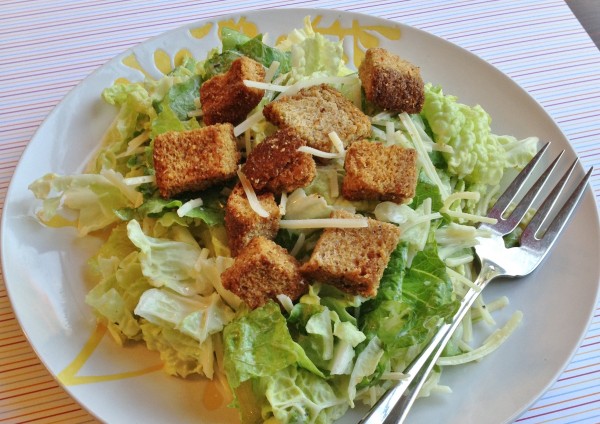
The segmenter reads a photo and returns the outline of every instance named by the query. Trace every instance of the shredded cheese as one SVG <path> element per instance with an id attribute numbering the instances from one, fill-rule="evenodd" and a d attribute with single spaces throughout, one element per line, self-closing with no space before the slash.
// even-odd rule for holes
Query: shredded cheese
<path id="1" fill-rule="evenodd" d="M 454 218 L 477 222 L 487 223 L 492 225 L 497 223 L 497 219 L 480 215 L 472 214 L 460 211 L 456 211 L 451 209 L 453 203 L 459 200 L 470 200 L 479 201 L 481 195 L 477 192 L 462 191 L 462 192 L 451 193 L 444 201 L 442 208 L 440 208 L 440 212 L 444 213 Z"/>
<path id="2" fill-rule="evenodd" d="M 304 245 L 304 244 L 306 237 L 304 233 L 300 233 L 300 234 L 290 253 L 291 256 L 296 256 L 300 251 Z"/>
<path id="3" fill-rule="evenodd" d="M 135 137 L 128 142 L 128 146 L 126 151 L 116 156 L 118 158 L 129 156 L 135 152 L 138 148 L 150 140 L 149 131 L 144 131 L 144 132 Z"/>
<path id="4" fill-rule="evenodd" d="M 130 177 L 124 179 L 124 183 L 128 185 L 129 186 L 135 186 L 140 185 L 146 183 L 151 183 L 155 182 L 155 176 L 149 175 L 147 176 Z"/>
<path id="5" fill-rule="evenodd" d="M 250 207 L 261 217 L 268 218 L 270 215 L 268 211 L 264 209 L 257 197 L 255 192 L 251 184 L 247 178 L 239 168 L 237 174 L 243 189 L 249 202 Z"/>
<path id="6" fill-rule="evenodd" d="M 446 270 L 449 276 L 454 280 L 478 292 L 482 291 L 481 290 L 481 286 L 476 285 L 470 280 L 461 274 L 450 268 L 446 268 Z"/>
<path id="7" fill-rule="evenodd" d="M 291 299 L 287 295 L 283 294 L 279 294 L 275 296 L 279 302 L 288 313 L 292 313 L 291 312 L 293 308 L 293 303 Z"/>
<path id="8" fill-rule="evenodd" d="M 190 117 L 199 117 L 203 116 L 203 112 L 201 109 L 197 109 L 197 110 L 187 112 L 187 116 Z"/>
<path id="9" fill-rule="evenodd" d="M 399 116 L 402 123 L 408 132 L 413 142 L 415 149 L 417 150 L 419 163 L 423 166 L 425 172 L 429 179 L 434 182 L 437 187 L 439 188 L 442 199 L 446 199 L 449 195 L 447 187 L 442 182 L 429 156 L 422 140 L 414 124 L 406 112 L 402 112 Z"/>
<path id="10" fill-rule="evenodd" d="M 276 61 L 273 61 L 269 67 L 265 74 L 264 82 L 266 83 L 270 83 L 275 75 L 280 66 L 280 62 Z"/>
<path id="11" fill-rule="evenodd" d="M 281 195 L 280 203 L 279 204 L 279 208 L 281 216 L 283 216 L 286 214 L 287 210 L 287 203 L 288 197 L 286 192 L 283 192 Z"/>
<path id="12" fill-rule="evenodd" d="M 234 127 L 234 133 L 235 137 L 237 137 L 249 129 L 255 124 L 259 122 L 263 117 L 262 110 L 257 112 L 256 112 Z"/>
<path id="13" fill-rule="evenodd" d="M 442 357 L 438 359 L 437 364 L 438 366 L 458 365 L 478 360 L 489 354 L 498 348 L 512 333 L 518 326 L 522 320 L 524 314 L 520 311 L 516 311 L 511 317 L 505 326 L 500 329 L 495 331 L 481 346 L 471 351 L 461 354 L 449 357 Z"/>
<path id="14" fill-rule="evenodd" d="M 336 149 L 339 153 L 345 153 L 344 143 L 343 142 L 339 136 L 334 130 L 327 135 Z"/>
<path id="15" fill-rule="evenodd" d="M 407 375 L 401 372 L 386 372 L 382 373 L 380 378 L 383 380 L 392 380 L 397 381 L 402 380 L 408 377 Z"/>
<path id="16" fill-rule="evenodd" d="M 203 202 L 201 198 L 197 198 L 195 199 L 189 200 L 189 201 L 183 204 L 178 208 L 176 212 L 179 217 L 184 217 L 187 213 L 195 208 L 203 205 Z"/>
<path id="17" fill-rule="evenodd" d="M 243 80 L 244 85 L 250 88 L 255 88 L 259 89 L 272 91 L 283 92 L 287 90 L 290 87 L 288 86 L 274 84 L 267 82 L 263 82 L 251 80 Z"/>
<path id="18" fill-rule="evenodd" d="M 283 220 L 280 223 L 280 228 L 287 229 L 305 229 L 328 228 L 364 228 L 368 227 L 368 223 L 367 218 L 320 218 L 314 219 Z"/>
<path id="19" fill-rule="evenodd" d="M 297 149 L 297 151 L 311 154 L 311 155 L 327 159 L 332 159 L 343 158 L 345 154 L 346 153 L 340 153 L 326 152 L 307 146 L 302 146 Z"/>
<path id="20" fill-rule="evenodd" d="M 444 259 L 445 264 L 449 267 L 456 267 L 467 264 L 471 263 L 474 259 L 473 255 L 469 254 L 464 254 L 462 255 L 450 257 Z"/>

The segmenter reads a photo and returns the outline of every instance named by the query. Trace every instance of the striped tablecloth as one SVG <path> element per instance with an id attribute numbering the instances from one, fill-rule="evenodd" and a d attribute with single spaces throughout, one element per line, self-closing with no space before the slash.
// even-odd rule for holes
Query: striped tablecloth
<path id="1" fill-rule="evenodd" d="M 591 182 L 596 197 L 600 202 L 600 53 L 563 0 L 438 0 L 420 1 L 414 0 L 373 2 L 338 0 L 301 1 L 297 0 L 278 1 L 116 0 L 43 1 L 1 0 L 0 5 L 0 159 L 0 209 L 3 205 L 11 176 L 26 145 L 42 121 L 67 92 L 94 70 L 122 51 L 153 36 L 183 24 L 227 13 L 263 8 L 288 7 L 324 7 L 365 13 L 398 21 L 425 30 L 461 46 L 480 56 L 514 79 L 541 103 L 567 136 L 586 168 L 593 165 L 596 169 Z M 0 276 L 0 422 L 19 423 L 96 422 L 54 380 L 39 361 L 20 329 L 11 307 L 4 284 Z M 524 423 L 560 422 L 600 423 L 600 313 L 599 307 L 586 335 L 573 359 L 555 383 L 518 421 Z"/>

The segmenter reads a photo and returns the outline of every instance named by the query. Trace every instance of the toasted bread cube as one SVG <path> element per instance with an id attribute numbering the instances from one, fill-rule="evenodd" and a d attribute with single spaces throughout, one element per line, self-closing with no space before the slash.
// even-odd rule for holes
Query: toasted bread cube
<path id="1" fill-rule="evenodd" d="M 210 126 L 181 132 L 169 132 L 158 135 L 154 141 L 153 159 L 157 186 L 162 197 L 169 198 L 180 193 L 191 191 L 198 191 L 233 178 L 236 174 L 237 166 L 241 157 L 231 124 L 218 124 Z"/>
<path id="2" fill-rule="evenodd" d="M 223 286 L 237 295 L 252 309 L 262 306 L 270 299 L 275 300 L 277 295 L 282 294 L 286 295 L 294 301 L 307 291 L 308 285 L 299 271 L 299 263 L 284 248 L 263 237 L 259 236 L 252 239 L 244 248 L 236 258 L 232 266 L 223 272 L 221 276 Z"/>
<path id="3" fill-rule="evenodd" d="M 279 99 L 267 104 L 263 110 L 263 114 L 268 120 L 281 128 L 293 128 L 301 138 L 306 140 L 308 146 L 327 152 L 335 151 L 328 134 L 333 131 L 340 137 L 346 147 L 354 141 L 371 136 L 371 124 L 369 118 L 358 108 L 338 91 L 326 85 L 319 85 L 306 88 L 301 90 L 295 95 Z"/>
<path id="4" fill-rule="evenodd" d="M 368 218 L 368 227 L 362 228 L 328 228 L 323 231 L 308 261 L 301 266 L 301 271 L 307 279 L 333 285 L 343 291 L 353 295 L 372 297 L 377 294 L 379 283 L 391 255 L 399 241 L 401 233 L 397 226 Z M 332 212 L 332 218 L 355 218 L 360 216 L 341 210 Z"/>
<path id="5" fill-rule="evenodd" d="M 390 201 L 401 204 L 414 197 L 417 180 L 417 168 L 416 164 L 417 154 L 414 149 L 408 149 L 397 145 L 387 146 L 379 143 L 362 140 L 351 145 L 347 152 L 344 164 L 346 172 L 342 184 L 342 195 L 346 198 L 352 200 L 371 200 Z"/>
<path id="6" fill-rule="evenodd" d="M 311 183 L 316 175 L 316 163 L 310 154 L 299 152 L 298 148 L 306 144 L 305 140 L 297 136 L 293 130 L 283 128 L 267 138 L 262 142 L 248 155 L 247 160 L 243 167 L 243 171 L 255 190 L 260 191 L 264 189 L 277 194 L 290 192 L 298 188 L 304 187 Z"/>
<path id="7" fill-rule="evenodd" d="M 425 96 L 424 89 L 424 83 L 418 67 L 382 48 L 372 48 L 367 50 L 365 58 L 359 67 L 359 75 L 367 99 L 374 104 L 384 109 L 398 112 L 419 113 L 423 106 Z"/>
<path id="8" fill-rule="evenodd" d="M 268 239 L 274 239 L 279 229 L 279 223 L 281 215 L 279 207 L 275 201 L 273 193 L 268 192 L 261 194 L 257 194 L 258 200 L 265 210 L 269 213 L 269 217 L 265 218 L 258 215 L 251 207 L 242 186 L 238 183 L 234 188 L 228 198 L 225 209 L 225 226 L 228 238 L 228 241 L 232 256 L 237 256 L 246 244 L 256 236 L 262 236 Z"/>
<path id="9" fill-rule="evenodd" d="M 227 122 L 237 125 L 245 119 L 250 111 L 258 105 L 264 95 L 264 90 L 248 87 L 244 84 L 243 80 L 263 81 L 265 76 L 265 69 L 259 62 L 244 56 L 232 62 L 230 69 L 226 73 L 214 76 L 200 86 L 200 100 L 204 123 L 208 125 Z"/>

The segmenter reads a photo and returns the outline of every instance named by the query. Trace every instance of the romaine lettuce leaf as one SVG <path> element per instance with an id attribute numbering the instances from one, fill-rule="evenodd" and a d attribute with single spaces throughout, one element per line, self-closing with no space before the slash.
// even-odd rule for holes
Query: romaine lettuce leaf
<path id="1" fill-rule="evenodd" d="M 167 287 L 184 296 L 190 296 L 196 294 L 206 294 L 211 292 L 213 287 L 207 287 L 201 284 L 198 278 L 195 264 L 199 257 L 201 250 L 199 246 L 185 242 L 176 241 L 146 236 L 136 220 L 131 220 L 127 226 L 129 239 L 140 249 L 140 259 L 143 273 L 155 287 Z"/>
<path id="2" fill-rule="evenodd" d="M 67 175 L 47 174 L 31 183 L 29 187 L 37 199 L 43 199 L 42 209 L 37 213 L 40 220 L 48 226 L 58 226 L 71 225 L 76 227 L 79 235 L 83 236 L 93 231 L 100 230 L 120 221 L 120 216 L 115 212 L 121 209 L 137 207 L 142 203 L 142 195 L 122 183 L 123 176 L 111 171 L 110 175 L 90 174 Z M 72 213 L 73 219 L 61 216 L 59 212 Z"/>

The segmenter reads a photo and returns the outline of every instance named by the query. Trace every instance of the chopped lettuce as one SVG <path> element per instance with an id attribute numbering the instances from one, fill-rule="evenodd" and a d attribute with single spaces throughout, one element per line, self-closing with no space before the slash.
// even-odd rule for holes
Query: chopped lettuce
<path id="1" fill-rule="evenodd" d="M 147 277 L 152 285 L 156 287 L 167 287 L 182 295 L 187 296 L 195 294 L 203 294 L 213 289 L 201 284 L 194 266 L 200 255 L 200 247 L 196 244 L 151 237 L 144 234 L 137 220 L 131 220 L 127 226 L 129 239 L 140 249 L 140 259 L 143 274 Z"/>
<path id="2" fill-rule="evenodd" d="M 154 288 L 145 291 L 141 296 L 133 313 L 156 325 L 175 329 L 203 343 L 213 334 L 218 333 L 232 320 L 234 313 L 229 307 L 224 304 L 218 293 L 213 293 L 208 296 L 195 296 L 187 297 L 179 295 L 167 289 L 158 289 Z"/>
<path id="3" fill-rule="evenodd" d="M 29 187 L 37 199 L 43 199 L 42 209 L 37 214 L 39 219 L 45 224 L 51 226 L 59 226 L 70 225 L 76 227 L 79 235 L 83 236 L 93 231 L 102 229 L 120 221 L 117 211 L 124 208 L 140 206 L 143 196 L 118 181 L 123 179 L 120 174 L 112 172 L 111 178 L 107 178 L 108 175 L 94 174 L 86 174 L 63 176 L 52 173 L 46 175 L 34 181 Z M 73 214 L 73 220 L 68 216 L 64 216 L 59 213 Z"/>
<path id="4" fill-rule="evenodd" d="M 491 185 L 496 185 L 502 178 L 505 168 L 522 167 L 532 158 L 537 149 L 537 139 L 529 138 L 523 141 L 517 140 L 513 137 L 499 136 L 492 134 L 490 125 L 491 121 L 489 114 L 479 105 L 471 107 L 457 102 L 456 96 L 444 95 L 441 87 L 427 84 L 425 88 L 425 101 L 421 115 L 426 119 L 437 143 L 450 145 L 454 151 L 443 153 L 447 163 L 447 171 L 468 183 L 475 183 Z"/>

